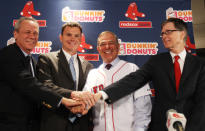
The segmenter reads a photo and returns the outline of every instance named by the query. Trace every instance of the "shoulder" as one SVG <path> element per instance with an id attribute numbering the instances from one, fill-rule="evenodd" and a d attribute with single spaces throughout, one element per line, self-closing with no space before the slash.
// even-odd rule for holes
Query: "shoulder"
<path id="1" fill-rule="evenodd" d="M 97 76 L 99 72 L 104 72 L 103 69 L 103 64 L 100 65 L 100 66 L 96 68 L 92 68 L 89 72 L 90 75 L 95 76 L 96 75 Z"/>
<path id="2" fill-rule="evenodd" d="M 9 59 L 9 60 L 13 59 L 14 60 L 21 58 L 22 58 L 23 54 L 20 49 L 16 44 L 13 44 L 9 45 L 5 47 L 0 49 L 0 58 L 1 60 L 5 59 Z"/>
<path id="3" fill-rule="evenodd" d="M 192 55 L 188 53 L 186 59 L 189 59 L 190 61 L 190 63 L 196 63 L 196 64 L 204 66 L 205 64 L 205 59 L 198 56 Z"/>
<path id="4" fill-rule="evenodd" d="M 155 55 L 150 56 L 150 57 L 147 62 L 148 63 L 157 63 L 155 64 L 160 63 L 164 61 L 168 61 L 166 60 L 171 59 L 171 56 L 169 52 L 165 52 L 163 53 L 162 53 Z"/>
<path id="5" fill-rule="evenodd" d="M 137 69 L 139 69 L 139 67 L 135 64 L 127 61 L 121 60 L 120 61 L 121 65 L 124 65 L 124 68 L 136 70 Z"/>
<path id="6" fill-rule="evenodd" d="M 80 62 L 85 65 L 91 68 L 93 68 L 93 64 L 92 64 L 86 60 L 85 60 L 83 56 L 80 56 L 78 55 Z"/>
<path id="7" fill-rule="evenodd" d="M 39 57 L 49 57 L 47 58 L 51 57 L 55 57 L 61 52 L 59 51 L 54 51 L 52 52 L 47 53 L 43 54 L 40 54 Z"/>
<path id="8" fill-rule="evenodd" d="M 172 57 L 171 56 L 169 52 L 162 52 L 164 53 L 160 53 L 156 55 L 151 56 L 150 58 L 153 59 L 160 59 L 168 57 Z"/>
<path id="9" fill-rule="evenodd" d="M 59 51 L 55 51 L 53 52 L 42 54 L 40 54 L 38 58 L 41 62 L 41 60 L 46 60 L 46 61 L 50 60 L 53 61 L 54 60 L 55 62 L 58 58 L 58 54 L 61 52 Z"/>

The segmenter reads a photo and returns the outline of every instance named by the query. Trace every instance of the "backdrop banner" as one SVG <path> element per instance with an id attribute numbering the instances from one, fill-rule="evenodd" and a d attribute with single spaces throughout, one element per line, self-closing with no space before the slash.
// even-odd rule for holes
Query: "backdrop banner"
<path id="1" fill-rule="evenodd" d="M 161 23 L 166 19 L 172 17 L 176 17 L 184 20 L 188 25 L 189 30 L 188 35 L 189 35 L 186 46 L 187 51 L 195 55 L 195 48 L 192 24 L 192 19 L 191 0 L 137 0 L 133 1 L 129 0 L 43 0 L 41 1 L 37 0 L 29 1 L 25 0 L 17 1 L 9 1 L 3 0 L 0 6 L 0 10 L 3 15 L 1 15 L 1 30 L 0 34 L 1 38 L 0 43 L 0 49 L 14 42 L 13 33 L 13 26 L 20 16 L 32 17 L 38 20 L 40 27 L 40 34 L 38 43 L 36 47 L 32 52 L 36 58 L 42 53 L 46 53 L 61 49 L 61 44 L 59 39 L 59 35 L 61 32 L 61 27 L 65 22 L 76 21 L 82 25 L 83 29 L 83 36 L 81 46 L 78 50 L 79 54 L 92 63 L 96 67 L 103 62 L 102 61 L 96 49 L 98 34 L 106 30 L 112 31 L 119 37 L 120 47 L 120 53 L 119 51 L 120 58 L 141 66 L 146 62 L 151 55 L 155 55 L 158 53 L 167 51 L 164 47 L 160 37 L 161 27 Z"/>

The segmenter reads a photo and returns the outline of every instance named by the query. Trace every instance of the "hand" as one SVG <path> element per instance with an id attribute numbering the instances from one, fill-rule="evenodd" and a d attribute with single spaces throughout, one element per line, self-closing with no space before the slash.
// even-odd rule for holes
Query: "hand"
<path id="1" fill-rule="evenodd" d="M 72 113 L 77 114 L 81 114 L 85 111 L 85 107 L 80 105 L 78 106 L 70 107 L 69 109 Z"/>
<path id="2" fill-rule="evenodd" d="M 73 106 L 75 107 L 71 107 L 70 110 L 72 113 L 76 114 L 80 114 L 84 115 L 88 113 L 89 109 L 85 108 L 81 106 Z"/>
<path id="3" fill-rule="evenodd" d="M 94 94 L 90 93 L 92 92 L 86 91 L 73 91 L 71 94 L 71 98 L 75 100 L 79 100 L 84 102 L 86 105 L 87 106 L 91 107 L 95 105 L 96 101 L 95 102 Z"/>
<path id="4" fill-rule="evenodd" d="M 96 102 L 100 100 L 102 98 L 102 94 L 99 92 L 95 94 L 94 97 L 94 98 Z"/>
<path id="5" fill-rule="evenodd" d="M 72 99 L 70 99 L 63 97 L 61 103 L 62 104 L 67 108 L 70 109 L 71 107 L 78 106 L 83 106 L 81 107 L 85 108 L 85 104 L 81 101 L 77 101 Z"/>
<path id="6" fill-rule="evenodd" d="M 101 99 L 102 95 L 100 92 L 98 93 L 97 93 L 94 95 L 95 103 Z M 86 105 L 85 110 L 80 114 L 84 115 L 87 114 L 89 110 L 92 106 L 90 106 Z"/>

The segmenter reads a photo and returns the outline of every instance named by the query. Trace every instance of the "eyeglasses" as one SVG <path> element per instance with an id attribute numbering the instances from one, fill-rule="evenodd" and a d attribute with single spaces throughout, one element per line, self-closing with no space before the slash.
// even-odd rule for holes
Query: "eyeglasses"
<path id="1" fill-rule="evenodd" d="M 164 34 L 168 35 L 175 31 L 182 31 L 180 30 L 166 30 L 165 32 L 161 32 L 160 37 L 163 37 Z"/>

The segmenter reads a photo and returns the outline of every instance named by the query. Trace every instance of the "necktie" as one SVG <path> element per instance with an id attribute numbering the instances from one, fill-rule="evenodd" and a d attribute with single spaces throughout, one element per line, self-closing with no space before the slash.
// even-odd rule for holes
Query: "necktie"
<path id="1" fill-rule="evenodd" d="M 76 74 L 74 66 L 74 58 L 72 55 L 69 61 L 69 65 L 70 69 L 74 82 L 74 90 L 76 87 L 75 88 L 76 85 Z M 76 118 L 77 117 L 73 114 L 70 114 L 69 118 L 68 118 L 72 124 L 75 120 Z"/>
<path id="2" fill-rule="evenodd" d="M 76 82 L 76 72 L 75 72 L 75 68 L 74 68 L 74 57 L 72 55 L 69 61 L 70 70 L 74 81 L 74 83 Z M 74 85 L 75 85 L 75 84 Z M 75 88 L 75 87 L 74 87 Z"/>
<path id="3" fill-rule="evenodd" d="M 112 64 L 108 64 L 104 67 L 108 70 L 112 67 Z"/>
<path id="4" fill-rule="evenodd" d="M 175 76 L 176 84 L 176 92 L 178 93 L 179 86 L 180 82 L 181 74 L 180 66 L 178 60 L 180 58 L 177 54 L 174 58 L 175 58 L 174 65 Z"/>
<path id="5" fill-rule="evenodd" d="M 30 55 L 26 56 L 26 64 L 29 71 L 34 78 L 34 73 L 33 68 L 31 64 L 31 60 L 32 60 Z"/>

